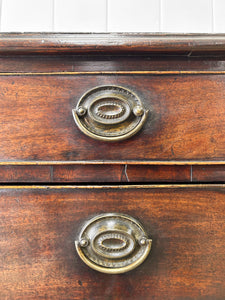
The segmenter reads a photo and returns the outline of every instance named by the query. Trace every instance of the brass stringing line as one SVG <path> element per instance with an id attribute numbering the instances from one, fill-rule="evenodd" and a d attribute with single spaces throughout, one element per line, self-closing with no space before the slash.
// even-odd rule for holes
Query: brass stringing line
<path id="1" fill-rule="evenodd" d="M 36 76 L 45 75 L 115 75 L 113 74 L 122 75 L 128 75 L 130 74 L 143 75 L 173 75 L 220 75 L 225 74 L 225 70 L 223 71 L 96 71 L 68 72 L 2 72 L 1 71 L 0 76 L 33 76 L 38 75 Z"/>
<path id="2" fill-rule="evenodd" d="M 213 165 L 225 165 L 225 161 L 194 161 L 196 160 L 191 161 L 187 161 L 183 160 L 184 161 L 0 161 L 0 166 L 2 165 L 19 166 L 25 166 L 23 165 L 29 166 L 34 165 L 39 166 L 48 165 L 46 166 L 59 165 L 82 165 L 86 166 L 93 165 L 127 165 L 125 164 L 134 165 L 142 165 L 146 166 L 151 165 L 176 165 L 180 166 L 185 165 L 206 165 L 204 166 Z"/>

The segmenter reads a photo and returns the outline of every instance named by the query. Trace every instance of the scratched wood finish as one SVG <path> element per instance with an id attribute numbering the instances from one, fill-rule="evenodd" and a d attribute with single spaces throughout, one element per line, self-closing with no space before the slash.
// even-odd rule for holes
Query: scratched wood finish
<path id="1" fill-rule="evenodd" d="M 150 34 L 146 33 L 142 34 L 130 33 L 103 33 L 99 34 L 81 33 L 70 33 L 72 34 L 64 33 L 27 33 L 23 34 L 13 33 L 0 33 L 0 53 L 5 54 L 25 54 L 46 53 L 46 50 L 49 54 L 58 53 L 108 53 L 106 52 L 115 53 L 121 52 L 124 53 L 132 53 L 139 52 L 143 53 L 147 52 L 154 53 L 176 53 L 192 55 L 201 53 L 205 54 L 207 53 L 219 55 L 225 51 L 225 34 L 219 34 Z"/>
<path id="2" fill-rule="evenodd" d="M 223 299 L 225 292 L 225 229 L 224 225 L 225 197 L 225 185 L 185 186 L 164 186 L 111 187 L 44 187 L 0 188 L 0 209 L 0 260 L 1 270 L 0 275 L 2 299 L 99 299 L 215 299 Z M 83 263 L 75 252 L 74 242 L 79 232 L 81 224 L 94 215 L 111 211 L 128 214 L 140 220 L 153 240 L 152 250 L 147 260 L 135 270 L 122 275 L 110 275 L 102 274 L 92 270 Z"/>
<path id="3" fill-rule="evenodd" d="M 91 165 L 85 164 L 78 164 L 72 165 L 68 164 L 64 165 L 0 165 L 0 183 L 35 183 L 35 182 L 52 183 L 58 182 L 59 183 L 78 183 L 83 182 L 90 183 L 96 182 L 100 183 L 113 182 L 169 182 L 191 182 L 191 166 L 139 166 L 118 164 L 95 164 Z"/>
<path id="4" fill-rule="evenodd" d="M 143 166 L 121 165 L 99 165 L 95 166 L 93 165 L 88 167 L 88 169 L 86 165 L 73 165 L 69 166 L 65 165 L 57 165 L 53 167 L 53 178 L 54 182 L 119 182 L 190 182 L 190 166 Z"/>
<path id="5" fill-rule="evenodd" d="M 225 79 L 224 75 L 162 76 L 144 76 L 2 76 L 0 89 L 1 99 L 0 130 L 0 146 L 1 150 L 0 161 L 20 160 L 25 161 L 49 161 L 54 160 L 58 161 L 85 160 L 162 160 L 192 160 L 213 161 L 224 160 L 225 146 Z M 81 95 L 91 88 L 100 85 L 118 85 L 126 87 L 137 93 L 142 100 L 145 107 L 150 110 L 149 116 L 143 129 L 136 135 L 128 140 L 115 143 L 110 143 L 94 140 L 81 133 L 75 124 L 71 112 Z"/>
<path id="6" fill-rule="evenodd" d="M 225 182 L 225 169 L 224 165 L 155 165 L 109 164 L 90 164 L 84 163 L 86 164 L 46 165 L 0 165 L 0 183 L 30 183 L 41 182 L 45 183 L 64 182 L 72 183 L 87 182 L 85 183 L 97 182 L 101 183 L 108 182 L 122 182 L 139 183 L 144 182 L 148 183 L 155 182 L 169 183 L 184 182 Z"/>

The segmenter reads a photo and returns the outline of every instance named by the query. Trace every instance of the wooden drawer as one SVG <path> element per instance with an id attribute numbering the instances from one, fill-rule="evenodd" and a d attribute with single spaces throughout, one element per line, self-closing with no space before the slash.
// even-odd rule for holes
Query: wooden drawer
<path id="1" fill-rule="evenodd" d="M 150 299 L 223 299 L 225 292 L 225 266 L 224 237 L 225 185 L 166 185 L 157 186 L 149 185 L 147 186 L 7 186 L 2 186 L 0 190 L 0 229 L 0 269 L 1 299 Z M 125 213 L 140 220 L 152 241 L 152 248 L 149 256 L 143 264 L 130 272 L 119 275 L 102 274 L 91 269 L 84 264 L 75 252 L 74 241 L 77 237 L 82 223 L 91 217 L 106 212 L 116 212 Z"/>
<path id="2" fill-rule="evenodd" d="M 190 74 L 186 75 L 164 74 L 147 75 L 143 72 L 137 75 L 130 73 L 130 75 L 113 75 L 108 76 L 102 75 L 47 75 L 42 74 L 29 76 L 1 76 L 1 84 L 0 88 L 1 98 L 0 131 L 0 158 L 1 162 L 14 161 L 91 161 L 95 160 L 114 161 L 218 161 L 224 160 L 225 146 L 225 81 L 223 75 L 203 75 Z M 86 92 L 94 87 L 104 85 L 118 85 L 129 89 L 136 93 L 149 113 L 147 120 L 140 132 L 130 139 L 113 143 L 94 140 L 80 132 L 73 119 L 72 109 L 76 107 L 79 98 Z"/>

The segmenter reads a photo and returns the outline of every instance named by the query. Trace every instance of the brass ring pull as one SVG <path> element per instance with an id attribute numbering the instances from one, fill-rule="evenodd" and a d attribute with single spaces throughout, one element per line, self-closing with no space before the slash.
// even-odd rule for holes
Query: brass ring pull
<path id="1" fill-rule="evenodd" d="M 130 216 L 116 213 L 109 213 L 100 215 L 92 219 L 83 227 L 79 236 L 78 241 L 75 241 L 75 246 L 78 254 L 83 261 L 91 268 L 104 273 L 115 274 L 123 273 L 131 270 L 140 265 L 147 257 L 150 251 L 152 241 L 148 239 L 145 231 L 138 221 L 131 217 Z"/>
<path id="2" fill-rule="evenodd" d="M 141 129 L 147 117 L 148 111 L 144 109 L 143 105 L 137 95 L 125 88 L 117 86 L 101 86 L 93 89 L 84 94 L 79 101 L 76 108 L 72 110 L 75 122 L 80 130 L 87 135 L 95 139 L 106 141 L 117 141 L 126 139 L 132 136 Z"/>

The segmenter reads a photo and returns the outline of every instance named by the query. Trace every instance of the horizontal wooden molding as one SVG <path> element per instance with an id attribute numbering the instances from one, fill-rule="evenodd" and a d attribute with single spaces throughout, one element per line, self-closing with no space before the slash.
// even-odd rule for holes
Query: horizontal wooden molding
<path id="1" fill-rule="evenodd" d="M 0 186 L 0 190 L 3 189 L 47 189 L 45 190 L 54 189 L 110 189 L 108 188 L 115 189 L 147 189 L 159 189 L 163 188 L 168 189 L 189 188 L 202 189 L 219 188 L 217 187 L 225 188 L 225 184 L 149 184 L 143 185 L 145 184 L 138 185 L 134 184 L 130 185 L 123 184 L 121 185 L 2 185 Z"/>
<path id="2" fill-rule="evenodd" d="M 62 52 L 67 53 L 97 53 L 108 52 L 112 53 L 127 52 L 131 53 L 140 52 L 145 52 L 149 53 L 156 52 L 171 53 L 175 52 L 190 55 L 194 52 L 204 52 L 208 53 L 219 52 L 225 53 L 225 34 L 159 34 L 137 33 L 53 33 L 0 33 L 0 53 L 23 53 L 27 54 L 31 53 L 49 53 L 49 54 Z"/>
<path id="3" fill-rule="evenodd" d="M 80 75 L 223 75 L 225 74 L 225 70 L 219 71 L 206 71 L 202 70 L 196 71 L 182 71 L 176 70 L 174 71 L 90 71 L 74 72 L 76 71 L 70 72 L 0 72 L 0 76 L 68 76 L 75 75 L 73 76 Z"/>

